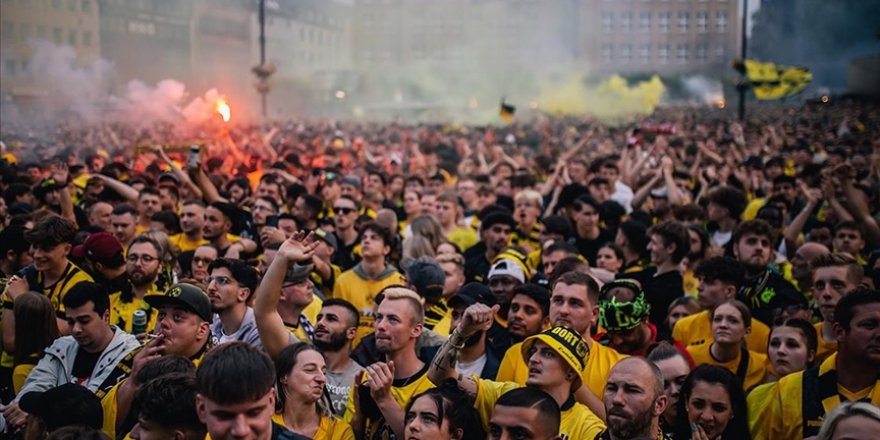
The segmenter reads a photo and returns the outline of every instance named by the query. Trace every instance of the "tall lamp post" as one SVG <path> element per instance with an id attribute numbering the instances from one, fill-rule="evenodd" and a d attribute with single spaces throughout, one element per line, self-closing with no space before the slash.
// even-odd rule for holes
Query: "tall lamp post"
<path id="1" fill-rule="evenodd" d="M 745 120 L 746 105 L 747 77 L 747 73 L 744 68 L 743 71 L 741 81 L 737 88 L 739 93 L 739 99 L 738 116 L 740 121 Z M 747 52 L 747 34 L 748 12 L 748 0 L 743 0 L 743 11 L 741 37 L 741 59 L 743 63 L 745 63 Z"/>
<path id="2" fill-rule="evenodd" d="M 255 86 L 257 90 L 261 95 L 262 115 L 265 119 L 267 115 L 267 94 L 270 89 L 270 85 L 268 81 L 269 77 L 275 72 L 274 66 L 266 64 L 266 52 L 265 47 L 266 43 L 265 34 L 265 0 L 259 0 L 258 23 L 259 21 L 259 36 L 260 64 L 250 69 L 254 73 L 258 80 Z"/>

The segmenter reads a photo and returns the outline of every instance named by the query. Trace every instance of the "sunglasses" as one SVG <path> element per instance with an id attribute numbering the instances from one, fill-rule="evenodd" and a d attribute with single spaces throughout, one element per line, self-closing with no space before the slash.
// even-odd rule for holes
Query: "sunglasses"
<path id="1" fill-rule="evenodd" d="M 343 207 L 334 207 L 333 210 L 335 214 L 342 215 L 346 215 L 357 211 L 353 208 Z"/>

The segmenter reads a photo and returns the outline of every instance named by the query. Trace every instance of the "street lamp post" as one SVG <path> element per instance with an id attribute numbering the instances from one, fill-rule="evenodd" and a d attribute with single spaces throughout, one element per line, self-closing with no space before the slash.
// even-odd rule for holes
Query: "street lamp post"
<path id="1" fill-rule="evenodd" d="M 743 0 L 743 11 L 741 37 L 741 59 L 744 64 L 747 56 L 747 34 L 748 12 L 748 0 Z M 747 77 L 747 73 L 744 68 L 743 71 L 740 85 L 737 87 L 739 94 L 739 101 L 738 116 L 740 121 L 745 120 L 746 93 L 747 89 L 746 85 Z"/>
<path id="2" fill-rule="evenodd" d="M 260 57 L 260 66 L 265 66 L 266 62 L 265 55 L 265 0 L 259 0 L 259 35 Z M 259 91 L 261 92 L 262 115 L 265 119 L 267 115 L 267 94 L 268 90 L 263 89 Z"/>

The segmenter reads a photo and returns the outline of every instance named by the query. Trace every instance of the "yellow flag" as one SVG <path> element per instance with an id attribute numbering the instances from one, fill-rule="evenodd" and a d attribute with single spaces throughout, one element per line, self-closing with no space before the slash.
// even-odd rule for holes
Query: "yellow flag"
<path id="1" fill-rule="evenodd" d="M 757 98 L 761 100 L 771 100 L 778 99 L 798 93 L 808 86 L 812 79 L 812 73 L 807 68 L 786 66 L 752 60 L 745 60 L 746 73 Z"/>

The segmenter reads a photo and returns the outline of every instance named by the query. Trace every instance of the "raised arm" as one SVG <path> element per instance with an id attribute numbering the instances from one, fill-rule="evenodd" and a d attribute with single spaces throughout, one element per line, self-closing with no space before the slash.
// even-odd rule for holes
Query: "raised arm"
<path id="1" fill-rule="evenodd" d="M 494 321 L 494 317 L 499 309 L 498 305 L 491 307 L 478 303 L 467 308 L 460 324 L 453 331 L 448 339 L 440 348 L 432 361 L 428 371 L 428 377 L 434 384 L 438 384 L 449 378 L 457 379 L 458 387 L 471 396 L 476 396 L 477 385 L 473 378 L 466 377 L 456 372 L 455 367 L 459 352 L 464 346 L 465 341 L 471 336 L 481 330 L 488 330 Z"/>
<path id="2" fill-rule="evenodd" d="M 139 192 L 132 187 L 114 178 L 101 174 L 96 174 L 93 176 L 100 178 L 104 183 L 108 187 L 132 204 L 136 206 Z"/>
<path id="3" fill-rule="evenodd" d="M 306 237 L 304 232 L 298 232 L 288 239 L 282 244 L 257 289 L 255 295 L 254 313 L 258 331 L 265 350 L 273 360 L 286 347 L 290 344 L 290 333 L 285 327 L 282 319 L 276 310 L 280 301 L 281 286 L 289 267 L 295 263 L 310 260 L 317 245 L 312 234 Z"/>
<path id="4" fill-rule="evenodd" d="M 168 164 L 171 169 L 173 174 L 185 185 L 196 198 L 201 199 L 202 197 L 202 191 L 192 180 L 187 173 L 175 164 L 168 156 L 160 144 L 154 147 L 154 152 L 159 159 Z"/>

